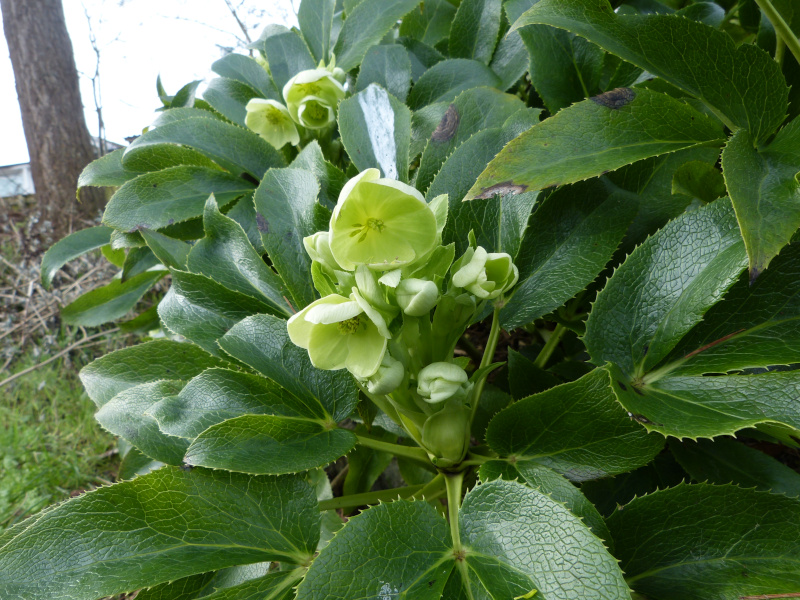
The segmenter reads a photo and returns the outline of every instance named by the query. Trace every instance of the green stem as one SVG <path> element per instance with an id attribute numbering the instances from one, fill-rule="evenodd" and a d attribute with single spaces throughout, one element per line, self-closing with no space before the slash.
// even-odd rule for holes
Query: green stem
<path id="1" fill-rule="evenodd" d="M 440 492 L 446 489 L 445 481 L 445 477 L 442 473 L 438 473 L 434 478 L 413 495 L 413 499 L 423 499 L 428 500 Z"/>
<path id="2" fill-rule="evenodd" d="M 538 369 L 544 369 L 547 363 L 566 332 L 567 332 L 567 328 L 559 323 L 554 330 L 545 344 L 545 345 L 535 359 L 534 364 Z"/>
<path id="3" fill-rule="evenodd" d="M 413 495 L 424 487 L 423 485 L 416 485 L 399 488 L 390 489 L 343 496 L 321 501 L 319 503 L 319 511 L 344 508 L 349 508 L 392 501 L 398 498 L 406 498 Z"/>
<path id="4" fill-rule="evenodd" d="M 401 445 L 377 440 L 361 436 L 356 436 L 360 445 L 376 450 L 385 452 L 423 462 L 430 465 L 430 460 L 426 451 L 421 448 Z"/>
<path id="5" fill-rule="evenodd" d="M 792 53 L 799 64 L 800 62 L 800 42 L 779 12 L 775 9 L 770 0 L 755 0 L 758 5 L 764 12 L 772 24 L 778 36 L 785 44 Z"/>
<path id="6" fill-rule="evenodd" d="M 445 476 L 445 480 L 447 489 L 448 516 L 453 546 L 453 551 L 456 561 L 457 567 L 461 575 L 468 600 L 474 600 L 469 577 L 469 570 L 465 560 L 465 553 L 461 542 L 458 516 L 461 503 L 461 494 L 464 476 L 463 470 L 462 472 Z"/>
<path id="7" fill-rule="evenodd" d="M 500 307 L 495 307 L 493 314 L 491 328 L 480 364 L 479 369 L 487 366 L 492 363 L 496 349 L 500 334 L 500 322 L 499 317 Z M 488 376 L 484 376 L 476 382 L 473 394 L 470 423 L 471 424 L 476 414 L 478 405 Z"/>
<path id="8" fill-rule="evenodd" d="M 783 38 L 778 37 L 776 41 L 776 47 L 775 54 L 774 58 L 778 65 L 782 67 L 784 59 L 785 54 L 786 46 L 782 39 Z"/>

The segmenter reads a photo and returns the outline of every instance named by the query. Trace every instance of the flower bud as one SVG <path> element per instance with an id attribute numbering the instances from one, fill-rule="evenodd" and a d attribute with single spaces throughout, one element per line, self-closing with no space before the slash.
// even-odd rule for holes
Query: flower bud
<path id="1" fill-rule="evenodd" d="M 454 263 L 453 267 L 452 284 L 457 287 L 463 288 L 478 298 L 483 300 L 496 298 L 517 283 L 519 273 L 511 257 L 505 253 L 487 253 L 484 248 L 479 246 L 475 248 L 469 248 L 461 258 Z"/>
<path id="2" fill-rule="evenodd" d="M 397 287 L 396 292 L 397 303 L 406 314 L 417 317 L 422 316 L 430 312 L 436 305 L 439 299 L 439 288 L 434 282 L 422 279 L 416 279 L 412 278 L 402 280 Z"/>
<path id="3" fill-rule="evenodd" d="M 448 405 L 440 411 L 430 416 L 423 425 L 422 436 L 422 443 L 428 451 L 439 459 L 436 464 L 443 467 L 453 466 L 461 462 L 468 448 L 469 412 L 465 407 Z"/>
<path id="4" fill-rule="evenodd" d="M 341 268 L 335 260 L 331 252 L 329 242 L 329 233 L 321 231 L 309 236 L 303 237 L 303 243 L 307 253 L 312 260 L 320 263 L 327 268 L 334 270 L 340 270 Z"/>
<path id="5" fill-rule="evenodd" d="M 246 106 L 245 125 L 277 149 L 279 149 L 287 143 L 297 146 L 300 141 L 299 134 L 290 114 L 286 107 L 274 100 L 268 99 L 252 98 Z"/>
<path id="6" fill-rule="evenodd" d="M 417 391 L 428 403 L 436 403 L 458 395 L 465 395 L 466 390 L 465 385 L 468 381 L 468 376 L 462 368 L 452 363 L 442 362 L 435 362 L 425 367 L 418 373 L 418 386 Z"/>
<path id="7" fill-rule="evenodd" d="M 284 87 L 283 94 L 288 110 L 295 122 L 309 129 L 320 129 L 326 127 L 334 122 L 338 103 L 346 95 L 342 85 L 328 69 L 319 68 L 300 72 L 289 80 Z"/>
<path id="8" fill-rule="evenodd" d="M 366 386 L 369 392 L 378 395 L 384 395 L 389 394 L 399 387 L 403 380 L 405 375 L 405 369 L 402 363 L 394 358 L 387 352 L 384 356 L 380 366 L 375 374 L 367 380 Z"/>

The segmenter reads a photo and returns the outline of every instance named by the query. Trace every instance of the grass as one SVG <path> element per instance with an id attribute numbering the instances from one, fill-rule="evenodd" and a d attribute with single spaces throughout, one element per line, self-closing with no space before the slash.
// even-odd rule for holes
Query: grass
<path id="1" fill-rule="evenodd" d="M 95 357 L 110 350 L 104 344 L 89 349 L 79 350 L 31 372 L 0 389 L 0 530 L 49 505 L 69 497 L 73 493 L 109 482 L 114 477 L 118 464 L 115 438 L 101 428 L 94 418 L 95 407 L 84 391 L 78 377 L 78 371 Z M 4 372 L 0 372 L 0 379 L 36 364 L 69 345 L 73 340 L 71 334 L 61 335 L 47 355 L 39 356 L 35 348 L 26 349 Z"/>

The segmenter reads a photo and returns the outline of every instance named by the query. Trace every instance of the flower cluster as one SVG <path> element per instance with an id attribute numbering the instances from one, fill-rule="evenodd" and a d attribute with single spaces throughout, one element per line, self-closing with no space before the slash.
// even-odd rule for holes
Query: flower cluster
<path id="1" fill-rule="evenodd" d="M 453 466 L 462 460 L 468 447 L 474 384 L 465 370 L 465 361 L 453 357 L 454 346 L 468 325 L 481 315 L 486 302 L 498 298 L 516 283 L 519 274 L 509 254 L 491 253 L 474 244 L 456 261 L 454 244 L 442 246 L 442 233 L 447 217 L 447 195 L 440 196 L 428 203 L 416 189 L 394 180 L 381 178 L 378 169 L 368 169 L 345 184 L 331 217 L 329 230 L 304 238 L 304 245 L 312 261 L 312 277 L 321 297 L 288 320 L 290 340 L 308 351 L 312 363 L 320 369 L 347 369 L 357 379 L 364 393 L 426 449 L 439 467 Z"/>
<path id="2" fill-rule="evenodd" d="M 345 97 L 344 83 L 346 75 L 341 69 L 335 67 L 333 62 L 325 68 L 322 63 L 315 69 L 302 71 L 288 81 L 282 90 L 285 105 L 275 100 L 258 98 L 251 99 L 246 106 L 245 124 L 278 150 L 288 143 L 295 146 L 300 143 L 301 133 L 307 130 L 323 130 L 334 124 L 338 102 Z"/>

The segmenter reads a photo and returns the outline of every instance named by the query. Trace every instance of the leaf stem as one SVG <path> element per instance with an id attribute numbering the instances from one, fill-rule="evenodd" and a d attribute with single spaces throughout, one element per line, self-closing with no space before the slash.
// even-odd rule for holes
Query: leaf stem
<path id="1" fill-rule="evenodd" d="M 366 505 L 376 504 L 383 501 L 392 501 L 398 498 L 406 498 L 413 495 L 422 489 L 425 485 L 417 485 L 398 488 L 342 496 L 318 502 L 320 511 L 335 509 L 356 507 Z"/>
<path id="2" fill-rule="evenodd" d="M 778 65 L 782 67 L 783 65 L 786 47 L 785 43 L 783 42 L 782 38 L 778 37 L 776 41 L 776 46 L 774 58 Z"/>
<path id="3" fill-rule="evenodd" d="M 432 498 L 434 496 L 438 497 L 437 494 L 446 489 L 445 477 L 442 473 L 438 473 L 431 481 L 424 485 L 420 490 L 413 494 L 413 499 L 423 499 L 427 500 Z"/>
<path id="4" fill-rule="evenodd" d="M 500 308 L 496 307 L 493 312 L 492 322 L 490 331 L 479 367 L 479 369 L 487 366 L 492 363 L 500 334 L 500 321 L 499 316 Z M 473 392 L 473 397 L 471 410 L 470 425 L 476 414 L 478 405 L 486 382 L 486 376 L 479 379 L 475 384 L 475 388 Z"/>
<path id="5" fill-rule="evenodd" d="M 424 449 L 416 447 L 405 446 L 398 444 L 381 441 L 361 436 L 357 436 L 359 444 L 366 447 L 419 461 L 430 465 L 430 460 L 427 453 Z"/>
<path id="6" fill-rule="evenodd" d="M 461 494 L 464 475 L 464 471 L 457 473 L 444 475 L 447 491 L 448 511 L 448 515 L 454 551 L 458 560 L 458 555 L 463 553 L 463 548 L 461 543 L 458 516 L 461 500 Z"/>
<path id="7" fill-rule="evenodd" d="M 800 62 L 800 42 L 782 16 L 774 7 L 770 0 L 755 0 L 758 5 L 764 12 L 772 24 L 779 39 L 781 39 L 792 53 L 799 64 Z"/>
<path id="8" fill-rule="evenodd" d="M 544 346 L 535 359 L 534 364 L 538 369 L 544 369 L 551 356 L 563 337 L 567 331 L 567 328 L 563 325 L 559 323 L 546 342 Z"/>

